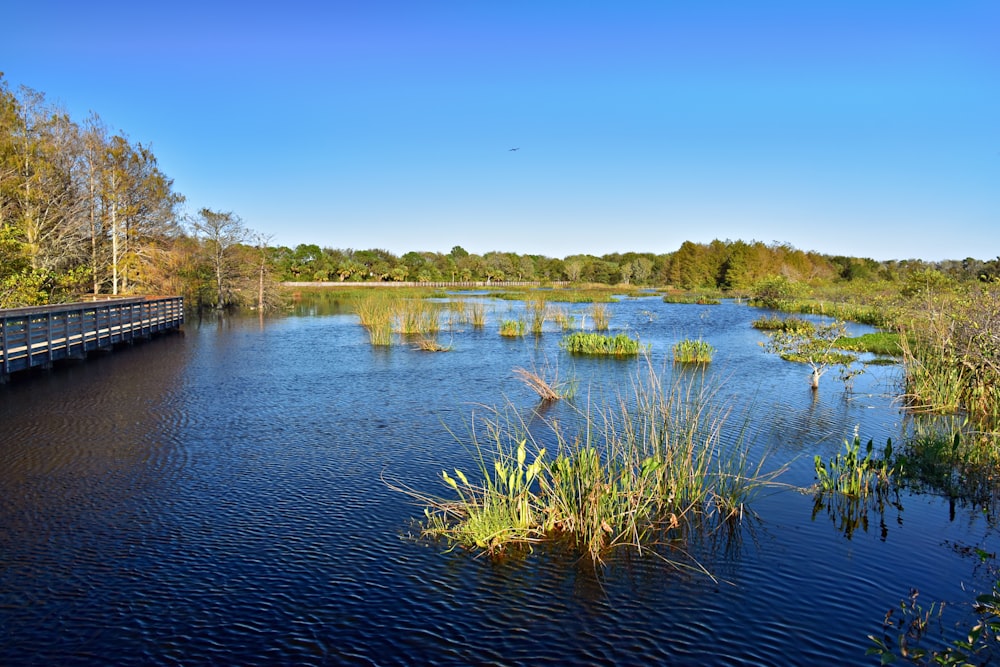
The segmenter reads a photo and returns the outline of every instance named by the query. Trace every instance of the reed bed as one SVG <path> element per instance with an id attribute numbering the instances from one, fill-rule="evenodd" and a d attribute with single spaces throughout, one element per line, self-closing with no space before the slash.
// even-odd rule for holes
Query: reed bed
<path id="1" fill-rule="evenodd" d="M 628 356 L 635 356 L 649 348 L 641 345 L 639 341 L 630 337 L 624 333 L 620 333 L 613 336 L 588 332 L 573 332 L 564 337 L 560 342 L 560 346 L 569 353 L 576 354 L 623 357 Z"/>
<path id="2" fill-rule="evenodd" d="M 591 315 L 594 322 L 594 329 L 597 331 L 609 331 L 611 315 L 610 310 L 605 303 L 595 303 L 591 308 Z"/>
<path id="3" fill-rule="evenodd" d="M 741 429 L 735 438 L 722 437 L 728 413 L 711 388 L 690 374 L 669 385 L 650 366 L 637 374 L 630 388 L 603 405 L 587 405 L 578 410 L 578 423 L 573 427 L 545 421 L 539 430 L 537 414 L 523 416 L 509 404 L 474 421 L 469 434 L 474 473 L 471 480 L 460 468 L 441 476 L 454 495 L 446 498 L 425 494 L 401 485 L 394 486 L 426 504 L 421 534 L 494 555 L 548 541 L 568 540 L 597 562 L 614 549 L 649 550 L 668 545 L 683 553 L 684 539 L 699 530 L 739 521 L 757 489 L 773 483 L 780 470 L 765 474 L 761 462 L 751 466 Z M 696 561 L 670 561 L 675 566 L 706 572 Z M 534 422 L 530 432 L 526 425 L 529 419 Z M 538 445 L 542 438 L 549 446 Z"/>
<path id="4" fill-rule="evenodd" d="M 396 299 L 394 303 L 394 318 L 396 329 L 401 334 L 410 336 L 417 335 L 436 335 L 440 330 L 440 314 L 441 308 L 439 304 L 420 299 Z"/>
<path id="5" fill-rule="evenodd" d="M 371 344 L 375 346 L 389 346 L 392 342 L 394 299 L 384 294 L 369 293 L 356 301 L 355 311 L 359 318 L 362 326 L 368 331 Z"/>
<path id="6" fill-rule="evenodd" d="M 484 304 L 480 302 L 474 302 L 469 304 L 467 309 L 468 315 L 474 329 L 481 329 L 485 328 L 486 316 L 486 309 Z"/>

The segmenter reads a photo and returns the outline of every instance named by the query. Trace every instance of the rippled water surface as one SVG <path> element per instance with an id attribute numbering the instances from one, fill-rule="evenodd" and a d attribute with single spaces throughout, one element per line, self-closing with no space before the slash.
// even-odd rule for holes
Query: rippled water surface
<path id="1" fill-rule="evenodd" d="M 578 401 L 611 395 L 639 371 L 641 362 L 575 359 L 558 350 L 559 331 L 509 341 L 497 335 L 497 321 L 513 315 L 520 304 L 488 301 L 489 322 L 482 332 L 458 323 L 440 337 L 452 350 L 435 355 L 402 345 L 374 350 L 354 316 L 321 308 L 273 319 L 188 320 L 184 332 L 17 379 L 0 389 L 0 665 L 185 664 L 856 664 L 865 662 L 866 635 L 879 632 L 883 615 L 916 586 L 924 599 L 963 602 L 987 583 L 965 546 L 997 551 L 996 536 L 975 513 L 929 496 L 910 496 L 852 531 L 822 510 L 814 518 L 812 495 L 778 488 L 757 499 L 737 536 L 713 536 L 691 548 L 715 578 L 672 569 L 656 558 L 613 560 L 601 568 L 554 549 L 539 548 L 525 559 L 496 562 L 407 538 L 422 509 L 383 483 L 383 474 L 425 491 L 441 493 L 440 469 L 472 466 L 461 437 L 473 412 L 506 402 L 529 411 L 538 399 L 511 374 L 515 367 L 555 366 L 579 382 Z M 761 312 L 732 302 L 712 307 L 664 304 L 656 297 L 614 303 L 612 323 L 651 344 L 654 363 L 661 366 L 680 337 L 703 337 L 719 349 L 710 372 L 731 409 L 730 427 L 749 424 L 754 445 L 772 467 L 791 462 L 783 481 L 799 487 L 813 483 L 812 455 L 831 456 L 857 428 L 864 439 L 898 438 L 906 425 L 896 402 L 898 368 L 873 366 L 848 395 L 831 372 L 815 398 L 808 388 L 805 369 L 762 352 L 750 323 Z M 588 306 L 573 306 L 579 322 Z"/>

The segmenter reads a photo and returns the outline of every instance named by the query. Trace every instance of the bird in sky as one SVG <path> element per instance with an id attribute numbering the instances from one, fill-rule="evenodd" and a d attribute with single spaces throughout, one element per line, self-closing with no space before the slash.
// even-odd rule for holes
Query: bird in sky
<path id="1" fill-rule="evenodd" d="M 521 149 L 518 147 L 513 148 L 509 149 L 509 151 L 517 151 Z"/>

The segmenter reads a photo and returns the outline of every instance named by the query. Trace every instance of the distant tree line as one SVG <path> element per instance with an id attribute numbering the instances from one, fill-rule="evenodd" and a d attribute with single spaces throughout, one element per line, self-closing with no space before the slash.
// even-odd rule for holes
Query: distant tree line
<path id="1" fill-rule="evenodd" d="M 541 255 L 493 251 L 478 255 L 455 245 L 449 253 L 412 251 L 399 256 L 383 249 L 351 250 L 305 244 L 292 248 L 271 246 L 268 239 L 248 228 L 237 214 L 205 208 L 192 215 L 183 211 L 184 197 L 173 189 L 173 181 L 160 170 L 151 146 L 130 140 L 124 132 L 112 132 L 94 112 L 79 123 L 40 93 L 25 87 L 11 92 L 0 72 L 0 308 L 78 300 L 82 295 L 184 294 L 194 305 L 217 308 L 243 305 L 265 308 L 275 303 L 278 281 L 525 281 L 672 286 L 683 289 L 745 290 L 774 277 L 796 282 L 899 280 L 919 286 L 940 282 L 991 279 L 1000 274 L 1000 258 L 985 262 L 973 259 L 932 264 L 916 260 L 886 262 L 800 251 L 786 244 L 719 240 L 706 244 L 684 242 L 677 251 L 664 254 L 633 252 L 553 258 Z"/>
<path id="2" fill-rule="evenodd" d="M 811 284 L 844 281 L 905 281 L 932 275 L 946 281 L 990 280 L 1000 274 L 1000 258 L 985 262 L 970 258 L 961 261 L 927 262 L 919 260 L 887 261 L 805 252 L 787 244 L 715 240 L 707 244 L 684 242 L 677 251 L 663 254 L 632 252 L 595 255 L 574 255 L 561 259 L 538 255 L 492 251 L 478 256 L 456 245 L 449 253 L 412 251 L 400 256 L 383 249 L 356 250 L 327 248 L 312 244 L 268 249 L 275 274 L 282 281 L 320 281 L 361 282 L 408 281 L 419 282 L 508 280 L 549 282 L 558 281 L 620 285 L 672 286 L 684 290 L 711 289 L 746 291 L 775 276 L 791 281 Z"/>

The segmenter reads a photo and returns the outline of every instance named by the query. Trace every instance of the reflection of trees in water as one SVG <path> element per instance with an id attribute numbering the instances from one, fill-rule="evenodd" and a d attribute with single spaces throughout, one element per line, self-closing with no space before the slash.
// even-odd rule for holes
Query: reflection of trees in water
<path id="1" fill-rule="evenodd" d="M 888 535 L 889 522 L 893 520 L 891 516 L 887 519 L 887 515 L 895 511 L 895 523 L 901 526 L 903 509 L 897 489 L 892 491 L 878 492 L 865 497 L 854 497 L 834 492 L 819 493 L 815 495 L 812 517 L 813 521 L 823 511 L 846 538 L 851 539 L 855 531 L 860 529 L 867 534 L 872 524 L 877 521 L 881 540 L 885 541 Z"/>

